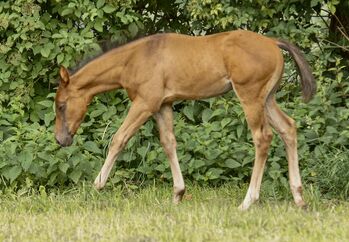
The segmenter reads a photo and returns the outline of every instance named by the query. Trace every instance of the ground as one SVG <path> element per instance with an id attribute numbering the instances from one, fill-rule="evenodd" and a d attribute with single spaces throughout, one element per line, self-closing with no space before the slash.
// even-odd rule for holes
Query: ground
<path id="1" fill-rule="evenodd" d="M 125 241 L 129 242 L 178 241 L 315 241 L 349 241 L 349 201 L 324 200 L 306 190 L 305 196 L 309 204 L 308 210 L 302 210 L 295 207 L 289 198 L 275 200 L 271 198 L 265 198 L 246 212 L 239 211 L 237 207 L 242 200 L 245 190 L 233 185 L 226 185 L 215 188 L 193 185 L 189 186 L 185 199 L 180 205 L 173 205 L 171 201 L 171 188 L 167 186 L 154 184 L 134 191 L 126 188 L 115 188 L 100 192 L 95 191 L 90 185 L 63 191 L 59 190 L 47 192 L 41 188 L 41 193 L 30 194 L 26 191 L 12 192 L 2 192 L 0 203 L 0 241 Z"/>

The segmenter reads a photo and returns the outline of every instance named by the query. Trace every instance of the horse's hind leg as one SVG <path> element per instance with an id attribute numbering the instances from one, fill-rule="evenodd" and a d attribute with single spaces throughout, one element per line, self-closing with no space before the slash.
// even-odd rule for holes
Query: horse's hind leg
<path id="1" fill-rule="evenodd" d="M 259 195 L 261 184 L 263 174 L 266 161 L 268 154 L 268 150 L 273 136 L 271 128 L 269 125 L 265 111 L 264 104 L 264 100 L 260 98 L 260 103 L 257 98 L 246 102 L 243 97 L 239 96 L 244 110 L 249 127 L 252 133 L 253 140 L 255 147 L 255 159 L 250 184 L 247 193 L 243 202 L 239 207 L 240 210 L 245 210 L 249 208 L 251 204 L 259 199 Z M 236 90 L 238 95 L 240 91 Z"/>
<path id="2" fill-rule="evenodd" d="M 297 149 L 297 134 L 295 121 L 286 115 L 277 105 L 274 98 L 270 96 L 266 104 L 266 108 L 268 117 L 270 123 L 273 127 L 280 135 L 285 144 L 287 156 L 289 172 L 289 176 L 290 186 L 293 196 L 295 202 L 297 206 L 302 207 L 306 205 L 302 197 L 302 184 L 299 169 Z"/>
<path id="3" fill-rule="evenodd" d="M 176 152 L 176 141 L 175 136 L 173 130 L 173 113 L 172 108 L 170 104 L 163 105 L 158 113 L 154 114 L 154 117 L 157 123 L 160 135 L 160 141 L 169 160 L 173 178 L 174 188 L 174 193 L 173 202 L 178 204 L 181 200 L 185 191 L 185 187 Z"/>

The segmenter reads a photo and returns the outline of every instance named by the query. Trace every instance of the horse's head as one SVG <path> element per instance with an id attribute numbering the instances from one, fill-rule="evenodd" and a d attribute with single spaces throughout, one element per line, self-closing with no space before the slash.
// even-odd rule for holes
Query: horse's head
<path id="1" fill-rule="evenodd" d="M 60 72 L 60 83 L 58 89 L 56 93 L 55 102 L 56 112 L 55 133 L 55 137 L 58 143 L 62 146 L 70 146 L 73 141 L 73 137 L 84 118 L 87 108 L 89 101 L 90 101 L 86 94 L 76 88 L 73 84 L 77 81 L 76 78 L 70 76 L 69 72 L 63 67 L 61 67 Z"/>

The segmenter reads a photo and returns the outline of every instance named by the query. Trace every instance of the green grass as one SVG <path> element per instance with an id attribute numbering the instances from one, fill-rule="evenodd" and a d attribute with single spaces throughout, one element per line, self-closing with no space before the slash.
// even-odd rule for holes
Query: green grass
<path id="1" fill-rule="evenodd" d="M 181 204 L 176 206 L 171 203 L 171 187 L 159 185 L 153 185 L 134 191 L 130 191 L 114 188 L 98 193 L 93 188 L 84 186 L 64 193 L 57 191 L 47 194 L 42 189 L 41 194 L 32 195 L 8 192 L 1 195 L 0 206 L 0 241 L 140 241 L 277 241 L 349 241 L 349 203 L 344 201 L 322 200 L 310 189 L 306 189 L 306 199 L 310 203 L 307 211 L 297 209 L 288 198 L 279 201 L 271 198 L 265 198 L 246 212 L 241 212 L 236 208 L 242 200 L 245 191 L 234 186 L 226 185 L 216 188 L 189 186 L 186 198 Z"/>

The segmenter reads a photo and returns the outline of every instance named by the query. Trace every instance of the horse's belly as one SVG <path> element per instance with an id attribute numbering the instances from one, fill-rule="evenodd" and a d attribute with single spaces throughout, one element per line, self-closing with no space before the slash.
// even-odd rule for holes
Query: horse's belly
<path id="1" fill-rule="evenodd" d="M 178 85 L 168 89 L 166 89 L 165 94 L 165 102 L 173 101 L 178 100 L 192 100 L 203 99 L 221 95 L 231 90 L 232 88 L 232 81 L 226 78 L 222 78 L 214 81 L 204 81 L 200 82 L 200 81 L 190 84 L 186 85 Z"/>

